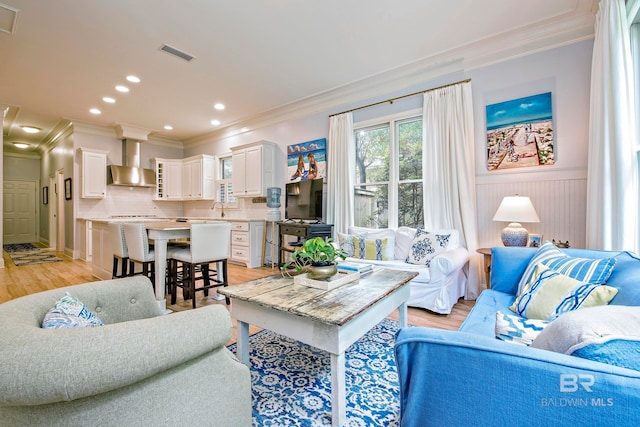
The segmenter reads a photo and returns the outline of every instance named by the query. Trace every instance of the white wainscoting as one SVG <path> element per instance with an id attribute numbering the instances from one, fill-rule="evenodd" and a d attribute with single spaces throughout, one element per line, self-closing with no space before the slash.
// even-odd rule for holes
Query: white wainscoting
<path id="1" fill-rule="evenodd" d="M 516 181 L 512 182 L 484 183 L 477 185 L 478 229 L 480 247 L 502 246 L 500 238 L 500 231 L 508 224 L 501 222 L 491 221 L 503 197 L 517 194 L 530 197 L 541 221 L 537 224 L 522 224 L 530 233 L 542 234 L 544 240 L 569 241 L 572 247 L 581 248 L 585 246 L 586 234 L 586 192 L 587 180 L 583 178 L 569 179 Z"/>

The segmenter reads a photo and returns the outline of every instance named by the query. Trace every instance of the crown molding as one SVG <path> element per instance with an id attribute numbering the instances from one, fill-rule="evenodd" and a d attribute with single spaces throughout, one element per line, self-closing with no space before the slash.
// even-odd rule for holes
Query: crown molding
<path id="1" fill-rule="evenodd" d="M 27 153 L 19 153 L 5 150 L 4 153 L 4 157 L 10 157 L 19 158 L 30 159 L 39 160 L 41 159 L 41 155 L 37 152 Z"/>
<path id="2" fill-rule="evenodd" d="M 222 128 L 185 140 L 184 147 L 189 148 L 243 133 L 243 128 L 254 130 L 279 123 L 315 114 L 324 113 L 332 114 L 338 112 L 355 103 L 372 102 L 385 99 L 390 93 L 399 92 L 413 86 L 428 85 L 435 79 L 445 79 L 454 75 L 456 79 L 467 77 L 465 72 L 478 68 L 593 38 L 597 0 L 587 4 L 579 2 L 574 11 L 512 31 L 508 31 L 496 36 L 472 42 L 451 50 L 434 55 L 361 80 L 349 83 L 264 112 L 248 119 L 231 123 Z"/>
<path id="3" fill-rule="evenodd" d="M 98 125 L 98 124 L 73 120 L 73 125 L 74 131 L 95 135 L 109 137 L 119 139 L 117 128 L 117 125 L 112 126 Z M 173 148 L 184 149 L 182 141 L 153 135 L 147 136 L 146 140 L 142 141 L 144 144 L 148 144 Z"/>

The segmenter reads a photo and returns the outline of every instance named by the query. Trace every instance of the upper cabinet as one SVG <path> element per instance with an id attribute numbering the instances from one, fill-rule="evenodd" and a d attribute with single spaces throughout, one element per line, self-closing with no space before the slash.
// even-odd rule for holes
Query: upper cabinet
<path id="1" fill-rule="evenodd" d="M 155 200 L 172 200 L 176 201 L 189 200 L 215 200 L 215 160 L 214 156 L 206 155 L 198 155 L 184 159 L 162 159 L 158 158 L 154 159 L 157 186 Z"/>
<path id="2" fill-rule="evenodd" d="M 85 148 L 79 148 L 82 154 L 81 175 L 82 179 L 81 186 L 81 198 L 106 198 L 107 155 L 106 151 Z"/>
<path id="3" fill-rule="evenodd" d="M 232 147 L 233 193 L 235 197 L 245 197 L 266 196 L 267 192 L 267 188 L 275 186 L 276 144 L 266 141 L 259 141 L 254 143 L 236 147 Z"/>
<path id="4" fill-rule="evenodd" d="M 215 157 L 207 155 L 200 155 L 192 157 L 183 160 L 182 167 L 182 195 L 184 200 L 215 200 Z"/>
<path id="5" fill-rule="evenodd" d="M 182 160 L 178 159 L 166 159 L 154 158 L 154 164 L 156 175 L 156 190 L 155 199 L 160 200 L 182 200 Z"/>

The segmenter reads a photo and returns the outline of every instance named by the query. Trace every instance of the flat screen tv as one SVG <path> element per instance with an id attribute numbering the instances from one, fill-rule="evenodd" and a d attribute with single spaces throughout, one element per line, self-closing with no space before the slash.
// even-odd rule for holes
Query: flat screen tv
<path id="1" fill-rule="evenodd" d="M 310 220 L 322 220 L 323 196 L 323 179 L 319 178 L 312 180 L 308 180 L 291 183 L 286 184 L 285 211 L 285 219 Z"/>

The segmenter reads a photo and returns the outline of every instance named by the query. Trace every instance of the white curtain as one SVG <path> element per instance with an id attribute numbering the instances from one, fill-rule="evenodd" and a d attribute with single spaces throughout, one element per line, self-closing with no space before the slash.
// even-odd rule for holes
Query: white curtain
<path id="1" fill-rule="evenodd" d="M 424 96 L 423 125 L 424 211 L 426 227 L 434 229 L 441 228 L 453 228 L 459 230 L 470 255 L 467 273 L 468 281 L 465 299 L 475 299 L 481 291 L 480 282 L 480 255 L 475 251 L 478 247 L 476 196 L 475 188 L 474 135 L 472 94 L 470 82 L 466 82 L 426 92 Z"/>
<path id="2" fill-rule="evenodd" d="M 353 178 L 351 172 L 355 167 L 355 143 L 353 133 L 353 122 L 352 113 L 345 113 L 330 117 L 328 145 L 327 174 L 328 185 L 327 190 L 327 223 L 334 225 L 334 234 L 338 232 L 346 233 L 349 226 L 354 225 L 354 198 L 353 194 L 354 188 Z"/>
<path id="3" fill-rule="evenodd" d="M 587 184 L 586 244 L 589 248 L 613 250 L 627 250 L 638 251 L 637 232 L 638 209 L 637 205 L 638 193 L 635 145 L 636 133 L 634 117 L 633 74 L 629 37 L 629 27 L 627 22 L 624 0 L 601 0 L 596 18 L 591 80 L 589 153 Z"/>

